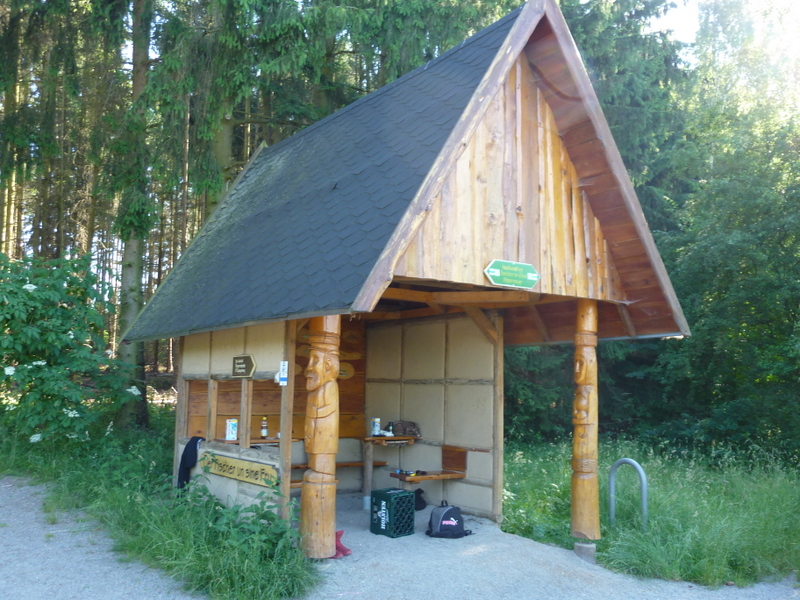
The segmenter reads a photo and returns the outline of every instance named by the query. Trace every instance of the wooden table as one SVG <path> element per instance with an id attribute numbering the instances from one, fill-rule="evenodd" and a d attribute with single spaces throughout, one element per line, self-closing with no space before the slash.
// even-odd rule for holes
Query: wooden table
<path id="1" fill-rule="evenodd" d="M 369 510 L 371 496 L 373 476 L 373 466 L 374 448 L 376 445 L 385 446 L 401 446 L 412 445 L 417 438 L 410 436 L 374 436 L 363 438 L 362 445 L 363 465 L 363 480 L 362 484 L 363 506 L 363 510 Z"/>

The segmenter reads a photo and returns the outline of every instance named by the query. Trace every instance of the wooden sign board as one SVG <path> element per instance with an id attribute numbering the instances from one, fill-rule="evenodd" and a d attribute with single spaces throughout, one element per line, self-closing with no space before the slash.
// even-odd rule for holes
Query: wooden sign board
<path id="1" fill-rule="evenodd" d="M 259 463 L 223 456 L 203 453 L 198 464 L 202 468 L 208 467 L 210 474 L 218 475 L 261 486 L 270 487 L 276 484 L 278 480 L 277 471 L 273 465 Z"/>
<path id="2" fill-rule="evenodd" d="M 233 357 L 232 372 L 232 378 L 251 378 L 255 372 L 256 364 L 252 355 L 241 355 Z"/>
<path id="3" fill-rule="evenodd" d="M 523 289 L 531 289 L 540 281 L 540 276 L 534 267 L 530 264 L 495 259 L 485 268 L 484 272 L 489 280 L 493 285 Z"/>

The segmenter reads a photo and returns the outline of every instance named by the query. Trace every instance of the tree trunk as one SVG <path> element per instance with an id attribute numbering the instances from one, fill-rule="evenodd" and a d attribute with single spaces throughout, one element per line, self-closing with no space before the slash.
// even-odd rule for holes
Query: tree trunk
<path id="1" fill-rule="evenodd" d="M 143 232 L 133 229 L 124 240 L 124 244 L 121 269 L 120 314 L 119 333 L 123 336 L 143 306 L 142 286 L 145 242 Z M 144 368 L 144 342 L 133 342 L 119 345 L 119 357 L 129 368 L 132 385 L 138 390 L 138 394 L 130 393 L 130 399 L 123 403 L 118 412 L 116 422 L 117 426 L 122 429 L 128 428 L 135 424 L 144 427 L 149 426 L 149 416 L 147 404 Z M 135 110 L 142 110 L 135 105 L 146 85 L 149 56 L 151 9 L 151 0 L 134 0 L 132 18 L 133 65 L 132 74 L 132 102 Z M 137 143 L 145 144 L 143 132 L 138 138 Z"/>

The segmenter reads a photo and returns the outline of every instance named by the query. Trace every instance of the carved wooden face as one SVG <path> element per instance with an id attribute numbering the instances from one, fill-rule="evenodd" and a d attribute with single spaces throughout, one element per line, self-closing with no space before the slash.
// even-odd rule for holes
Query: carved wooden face
<path id="1" fill-rule="evenodd" d="M 596 359 L 595 349 L 591 347 L 578 347 L 575 352 L 574 361 L 575 368 L 574 376 L 574 380 L 577 385 L 588 385 L 592 384 L 592 376 Z"/>
<path id="2" fill-rule="evenodd" d="M 312 348 L 309 354 L 309 363 L 305 371 L 305 375 L 307 379 L 306 387 L 308 391 L 313 391 L 325 384 L 337 380 L 339 368 L 338 363 L 338 358 L 335 354 L 325 352 Z"/>

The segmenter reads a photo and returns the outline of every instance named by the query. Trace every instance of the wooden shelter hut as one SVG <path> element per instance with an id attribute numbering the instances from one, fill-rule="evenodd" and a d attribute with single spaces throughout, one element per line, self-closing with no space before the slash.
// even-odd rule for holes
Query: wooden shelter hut
<path id="1" fill-rule="evenodd" d="M 332 556 L 336 491 L 416 484 L 423 476 L 389 477 L 395 469 L 427 471 L 425 494 L 434 501 L 444 498 L 471 513 L 502 519 L 503 453 L 503 346 L 574 342 L 576 349 L 572 504 L 574 537 L 600 538 L 597 475 L 597 340 L 689 335 L 687 325 L 574 42 L 554 0 L 531 0 L 524 6 L 429 63 L 253 157 L 224 200 L 124 337 L 129 340 L 180 337 L 176 469 L 189 435 L 205 437 L 200 449 L 218 455 L 207 484 L 218 496 L 231 502 L 250 502 L 266 475 L 278 476 L 287 498 L 292 486 L 301 487 L 301 528 L 309 557 Z M 384 447 L 367 435 L 368 420 L 418 422 L 423 437 Z M 227 419 L 239 419 L 237 440 L 223 440 Z M 270 431 L 264 440 L 258 433 L 264 419 Z"/>

